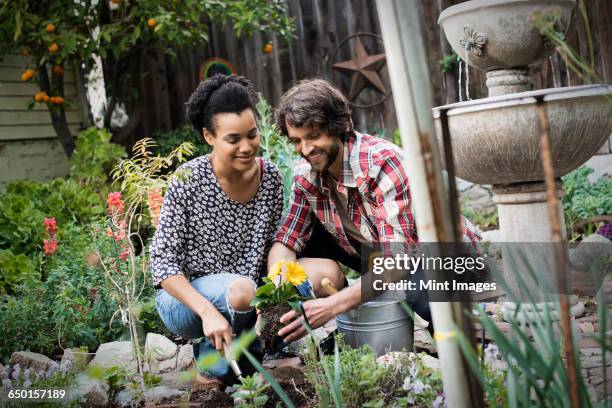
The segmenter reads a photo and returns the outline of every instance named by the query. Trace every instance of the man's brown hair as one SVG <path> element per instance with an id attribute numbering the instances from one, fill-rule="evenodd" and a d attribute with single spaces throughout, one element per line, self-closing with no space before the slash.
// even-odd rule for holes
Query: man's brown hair
<path id="1" fill-rule="evenodd" d="M 332 136 L 341 138 L 348 132 L 352 131 L 351 111 L 347 99 L 339 90 L 323 79 L 307 79 L 299 82 L 285 93 L 281 98 L 276 114 L 276 123 L 281 134 L 288 135 L 286 123 L 298 128 L 305 127 L 311 127 L 320 129 Z"/>

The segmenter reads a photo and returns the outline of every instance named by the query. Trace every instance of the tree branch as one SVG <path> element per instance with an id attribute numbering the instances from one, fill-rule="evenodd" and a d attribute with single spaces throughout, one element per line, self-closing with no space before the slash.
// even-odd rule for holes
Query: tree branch
<path id="1" fill-rule="evenodd" d="M 56 105 L 48 105 L 48 109 L 51 117 L 52 125 L 67 156 L 70 157 L 74 150 L 74 139 L 68 126 L 64 106 L 64 104 L 60 104 Z M 50 95 L 52 87 L 50 83 L 46 65 L 44 64 L 38 66 L 38 71 L 41 90 Z M 63 75 L 57 75 L 52 79 L 54 87 L 53 88 L 58 90 L 62 98 L 64 94 L 64 86 Z"/>

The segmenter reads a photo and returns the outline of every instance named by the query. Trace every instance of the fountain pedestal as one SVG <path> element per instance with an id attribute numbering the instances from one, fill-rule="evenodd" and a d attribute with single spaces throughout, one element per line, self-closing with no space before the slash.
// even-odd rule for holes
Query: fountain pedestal
<path id="1" fill-rule="evenodd" d="M 552 148 L 551 153 L 555 177 L 559 178 L 581 165 L 595 153 L 612 132 L 609 97 L 612 87 L 608 85 L 599 85 L 546 89 L 531 91 L 528 67 L 545 60 L 554 53 L 553 43 L 540 33 L 535 20 L 554 22 L 555 32 L 566 33 L 577 0 L 470 0 L 451 6 L 442 12 L 438 20 L 451 46 L 467 66 L 486 72 L 490 97 L 434 108 L 438 135 L 442 135 L 441 114 L 443 109 L 452 145 L 457 177 L 475 183 L 493 185 L 498 209 L 502 246 L 504 276 L 516 300 L 532 308 L 523 312 L 523 320 L 533 320 L 534 313 L 541 314 L 544 306 L 551 303 L 551 309 L 555 309 L 557 287 L 555 275 L 553 246 L 539 142 L 541 137 L 536 101 L 544 101 Z M 585 308 L 574 297 L 571 301 L 573 315 L 580 314 Z M 507 318 L 516 309 L 516 305 L 509 303 L 503 308 Z M 543 281 L 547 287 L 536 286 L 536 281 Z M 561 208 L 559 223 L 565 225 Z M 558 197 L 562 196 L 560 183 L 557 187 Z M 531 268 L 524 264 L 525 257 Z"/>
<path id="2" fill-rule="evenodd" d="M 503 278 L 513 292 L 516 299 L 520 299 L 526 303 L 517 314 L 517 320 L 526 322 L 533 321 L 536 317 L 533 313 L 542 313 L 544 309 L 544 302 L 548 302 L 553 318 L 558 319 L 555 306 L 557 285 L 555 277 L 554 248 L 550 241 L 551 227 L 549 212 L 544 182 L 530 182 L 501 186 L 494 186 L 494 201 L 498 207 L 498 211 L 503 258 Z M 570 302 L 572 316 L 584 314 L 584 305 L 573 295 Z M 516 304 L 512 302 L 504 302 L 502 310 L 506 320 L 516 312 Z M 559 200 L 563 195 L 563 191 L 558 181 L 556 193 Z M 559 223 L 565 225 L 564 215 L 561 208 Z M 537 276 L 537 282 L 532 276 Z"/>
<path id="3" fill-rule="evenodd" d="M 522 69 L 509 69 L 491 70 L 486 73 L 486 85 L 488 89 L 488 95 L 489 97 L 509 94 L 528 91 L 531 90 L 531 83 L 528 68 L 524 68 Z"/>

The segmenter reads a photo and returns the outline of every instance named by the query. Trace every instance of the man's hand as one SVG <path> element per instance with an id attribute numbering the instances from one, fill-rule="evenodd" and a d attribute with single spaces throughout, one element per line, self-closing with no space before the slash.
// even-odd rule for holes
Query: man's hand
<path id="1" fill-rule="evenodd" d="M 229 323 L 218 310 L 214 309 L 208 311 L 205 316 L 201 316 L 204 335 L 211 341 L 216 350 L 223 354 L 223 342 L 225 342 L 228 346 L 231 345 L 232 337 L 232 330 Z"/>
<path id="2" fill-rule="evenodd" d="M 337 315 L 335 305 L 334 296 L 325 298 L 321 298 L 305 301 L 303 304 L 304 311 L 311 328 L 315 329 L 322 326 Z M 302 323 L 304 320 L 294 309 L 281 316 L 280 322 L 287 325 L 278 331 L 278 335 L 282 337 L 284 341 L 291 342 L 302 338 L 307 332 Z"/>

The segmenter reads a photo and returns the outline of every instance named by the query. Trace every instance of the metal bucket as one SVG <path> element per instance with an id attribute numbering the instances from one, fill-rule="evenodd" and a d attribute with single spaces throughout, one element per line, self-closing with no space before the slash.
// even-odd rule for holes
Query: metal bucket
<path id="1" fill-rule="evenodd" d="M 372 301 L 364 303 L 359 307 L 336 317 L 338 331 L 344 334 L 345 343 L 355 348 L 368 344 L 373 348 L 377 355 L 382 355 L 389 351 L 413 351 L 414 327 L 413 321 L 407 314 L 398 301 Z"/>

